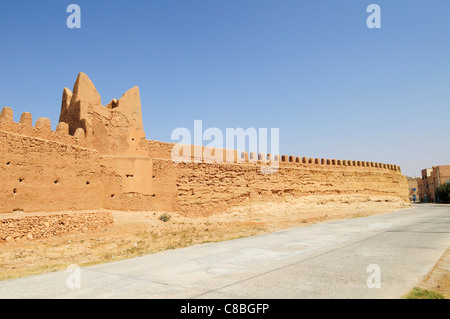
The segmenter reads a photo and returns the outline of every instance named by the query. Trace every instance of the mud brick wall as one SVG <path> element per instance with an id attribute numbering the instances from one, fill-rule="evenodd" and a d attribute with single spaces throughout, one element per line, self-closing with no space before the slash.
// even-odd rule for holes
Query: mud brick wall
<path id="1" fill-rule="evenodd" d="M 0 213 L 10 213 L 14 211 L 35 212 L 41 211 L 88 210 L 101 208 L 101 192 L 102 188 L 100 172 L 100 163 L 97 151 L 79 146 L 66 144 L 37 137 L 27 136 L 0 130 Z"/>
<path id="2" fill-rule="evenodd" d="M 5 106 L 0 113 L 0 214 L 21 211 L 28 213 L 106 209 L 126 211 L 174 211 L 193 216 L 204 216 L 222 212 L 232 206 L 244 204 L 250 201 L 271 201 L 316 194 L 383 194 L 408 200 L 408 184 L 398 165 L 362 161 L 303 157 L 296 155 L 259 154 L 220 149 L 214 150 L 205 147 L 188 145 L 180 148 L 178 144 L 147 140 L 143 127 L 139 89 L 135 87 L 129 90 L 119 99 L 114 99 L 106 105 L 102 105 L 100 95 L 86 74 L 80 72 L 72 91 L 64 87 L 59 121 L 54 132 L 49 119 L 40 117 L 33 126 L 31 114 L 23 112 L 18 123 L 13 120 L 13 109 Z"/>
<path id="3" fill-rule="evenodd" d="M 156 201 L 160 209 L 177 211 L 189 216 L 206 216 L 223 211 L 233 206 L 245 205 L 253 201 L 272 201 L 283 200 L 288 197 L 299 197 L 308 195 L 359 194 L 395 196 L 408 201 L 407 181 L 405 176 L 401 174 L 399 170 L 379 167 L 311 164 L 281 162 L 275 174 L 261 174 L 261 163 L 220 164 L 202 163 L 174 163 L 170 160 L 160 159 L 153 159 L 153 189 Z"/>

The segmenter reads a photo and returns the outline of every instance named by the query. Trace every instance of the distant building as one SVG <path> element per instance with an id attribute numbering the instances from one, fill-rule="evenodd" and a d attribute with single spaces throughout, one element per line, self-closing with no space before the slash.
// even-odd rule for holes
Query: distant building
<path id="1" fill-rule="evenodd" d="M 436 190 L 438 186 L 446 183 L 450 183 L 450 165 L 443 165 L 441 166 L 433 166 L 433 168 L 423 169 L 422 172 L 422 177 L 417 181 L 419 200 L 422 202 L 438 202 L 438 199 L 436 195 Z"/>
<path id="2" fill-rule="evenodd" d="M 409 177 L 407 178 L 408 182 L 409 196 L 410 201 L 420 202 L 419 201 L 419 195 L 418 186 L 418 182 L 420 179 L 420 177 L 412 178 L 413 177 Z"/>

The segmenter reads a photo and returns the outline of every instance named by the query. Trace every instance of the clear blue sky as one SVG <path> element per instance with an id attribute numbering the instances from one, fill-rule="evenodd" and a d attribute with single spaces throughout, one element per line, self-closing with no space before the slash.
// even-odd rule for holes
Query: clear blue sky
<path id="1" fill-rule="evenodd" d="M 97 87 L 104 105 L 135 85 L 140 87 L 145 131 L 148 139 L 170 142 L 171 131 L 178 127 L 193 128 L 194 119 L 202 119 L 204 128 L 280 128 L 280 153 L 290 155 L 371 161 L 398 164 L 407 175 L 419 175 L 422 168 L 450 163 L 450 0 L 371 1 L 357 0 L 237 0 L 71 1 L 0 1 L 0 107 L 7 106 L 14 108 L 16 121 L 24 111 L 31 112 L 35 121 L 39 117 L 50 117 L 54 128 L 58 120 L 63 87 L 72 88 L 78 72 L 85 71 Z M 368 29 L 366 8 L 372 2 L 381 6 L 382 29 Z M 68 29 L 66 8 L 71 2 L 81 6 L 81 29 Z"/>

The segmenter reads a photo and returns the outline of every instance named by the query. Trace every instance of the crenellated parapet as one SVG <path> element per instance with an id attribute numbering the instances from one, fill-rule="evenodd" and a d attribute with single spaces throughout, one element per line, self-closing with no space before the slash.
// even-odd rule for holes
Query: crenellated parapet
<path id="1" fill-rule="evenodd" d="M 317 158 L 299 157 L 295 156 L 281 155 L 281 163 L 286 164 L 296 164 L 294 165 L 303 164 L 314 165 L 319 167 L 328 166 L 339 166 L 358 167 L 362 167 L 382 169 L 401 172 L 400 166 L 395 165 L 375 162 L 371 162 L 350 160 L 333 159 Z"/>
<path id="2" fill-rule="evenodd" d="M 75 145 L 83 147 L 89 147 L 86 139 L 84 130 L 80 127 L 73 135 L 69 134 L 69 127 L 67 123 L 61 122 L 58 124 L 53 132 L 50 119 L 41 117 L 37 119 L 34 126 L 33 125 L 32 115 L 27 112 L 22 113 L 19 122 L 15 122 L 13 118 L 13 110 L 8 107 L 4 107 L 0 114 L 0 130 L 11 133 L 18 134 L 25 136 L 47 140 L 71 145 Z"/>
<path id="3" fill-rule="evenodd" d="M 263 165 L 271 165 L 275 162 L 279 165 L 308 166 L 320 168 L 329 167 L 341 167 L 370 168 L 382 170 L 387 170 L 397 172 L 401 172 L 401 168 L 397 165 L 373 162 L 350 160 L 301 157 L 290 155 L 276 155 L 251 152 L 239 152 L 234 150 L 218 149 L 210 149 L 206 147 L 189 145 L 179 145 L 175 152 L 176 157 L 172 153 L 172 158 L 175 162 L 216 163 L 232 163 L 234 164 L 243 163 Z"/>

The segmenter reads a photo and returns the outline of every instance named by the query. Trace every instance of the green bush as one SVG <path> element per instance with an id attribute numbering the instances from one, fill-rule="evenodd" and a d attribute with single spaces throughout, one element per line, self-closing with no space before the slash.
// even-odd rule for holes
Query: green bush
<path id="1" fill-rule="evenodd" d="M 402 298 L 406 299 L 445 299 L 443 295 L 441 293 L 424 289 L 416 287 L 414 289 L 409 292 L 410 293 Z"/>
<path id="2" fill-rule="evenodd" d="M 160 220 L 164 222 L 167 222 L 171 219 L 171 215 L 165 213 L 163 214 L 159 217 Z"/>
<path id="3" fill-rule="evenodd" d="M 441 202 L 448 203 L 450 203 L 450 184 L 443 184 L 439 186 L 438 187 L 436 191 L 437 195 Z"/>

